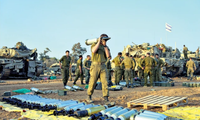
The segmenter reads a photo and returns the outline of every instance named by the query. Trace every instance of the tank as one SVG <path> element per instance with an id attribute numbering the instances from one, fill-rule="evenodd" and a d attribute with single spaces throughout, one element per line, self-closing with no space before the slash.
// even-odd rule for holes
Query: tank
<path id="1" fill-rule="evenodd" d="M 131 45 L 126 45 L 128 46 L 123 48 L 125 49 L 122 51 L 122 56 L 125 56 L 125 53 L 128 53 L 133 56 L 136 61 L 140 58 L 142 54 L 150 53 L 159 54 L 160 58 L 165 62 L 165 66 L 161 68 L 162 72 L 162 75 L 169 76 L 169 77 L 173 77 L 181 75 L 185 73 L 185 64 L 186 60 L 182 58 L 181 59 L 181 54 L 179 50 L 177 49 L 172 49 L 172 47 L 168 46 L 166 46 L 163 44 L 150 45 L 149 43 L 142 43 L 144 44 L 136 45 L 137 44 Z M 136 62 L 136 66 L 135 70 L 137 73 L 137 68 L 138 64 Z"/>
<path id="2" fill-rule="evenodd" d="M 35 76 L 39 77 L 43 69 L 43 65 L 42 62 L 37 60 L 37 49 L 28 49 L 22 42 L 18 42 L 14 48 L 8 48 L 4 46 L 4 47 L 0 49 L 0 79 L 17 78 L 30 78 Z"/>

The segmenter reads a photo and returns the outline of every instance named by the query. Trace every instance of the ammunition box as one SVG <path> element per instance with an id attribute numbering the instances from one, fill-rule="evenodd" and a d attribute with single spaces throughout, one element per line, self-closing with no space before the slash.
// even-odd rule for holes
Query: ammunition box
<path id="1" fill-rule="evenodd" d="M 58 90 L 58 94 L 59 96 L 63 96 L 67 95 L 67 91 L 65 90 Z"/>

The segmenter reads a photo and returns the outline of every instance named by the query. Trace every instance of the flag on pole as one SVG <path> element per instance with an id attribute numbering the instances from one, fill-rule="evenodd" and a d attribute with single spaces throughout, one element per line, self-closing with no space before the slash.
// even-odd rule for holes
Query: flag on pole
<path id="1" fill-rule="evenodd" d="M 172 28 L 171 25 L 170 26 L 167 22 L 165 25 L 166 29 L 166 31 L 171 32 L 172 31 L 171 28 Z"/>

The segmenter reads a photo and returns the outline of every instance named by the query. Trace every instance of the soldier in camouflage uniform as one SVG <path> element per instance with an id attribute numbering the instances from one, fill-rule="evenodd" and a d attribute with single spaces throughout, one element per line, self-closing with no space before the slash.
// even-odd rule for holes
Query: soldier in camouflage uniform
<path id="1" fill-rule="evenodd" d="M 187 59 L 188 59 L 187 53 L 188 49 L 187 46 L 186 48 L 184 44 L 183 46 L 183 50 L 184 58 Z"/>
<path id="2" fill-rule="evenodd" d="M 161 59 L 160 59 L 158 54 L 156 54 L 156 57 L 158 61 L 157 60 L 156 74 L 156 81 L 160 82 L 161 80 L 162 82 L 162 78 L 161 67 L 165 66 L 164 65 L 164 61 Z"/>
<path id="3" fill-rule="evenodd" d="M 86 84 L 89 84 L 90 73 L 91 59 L 90 55 L 87 55 L 87 59 L 84 63 L 85 73 L 86 78 L 85 79 Z"/>
<path id="4" fill-rule="evenodd" d="M 156 66 L 152 68 L 153 74 L 153 78 L 152 76 L 153 81 L 156 81 L 157 76 L 156 71 L 157 73 L 157 68 L 156 70 L 157 66 Z M 154 57 L 154 53 L 151 53 L 151 58 L 153 58 L 156 62 L 157 63 L 158 62 L 157 58 Z"/>
<path id="5" fill-rule="evenodd" d="M 108 81 L 111 81 L 111 64 L 110 59 L 111 61 L 111 56 L 109 56 L 105 64 L 106 64 L 107 71 L 107 75 Z"/>
<path id="6" fill-rule="evenodd" d="M 142 70 L 143 66 L 141 63 L 142 61 L 145 57 L 145 55 L 143 53 L 142 56 L 137 60 L 138 68 L 138 75 L 139 79 L 143 80 L 142 79 L 144 78 L 144 71 L 143 68 Z"/>
<path id="7" fill-rule="evenodd" d="M 123 63 L 120 68 L 121 68 L 121 76 L 120 80 L 125 80 L 125 67 Z M 121 57 L 120 59 L 121 63 L 124 59 L 124 57 Z"/>
<path id="8" fill-rule="evenodd" d="M 111 56 L 109 57 L 108 58 L 105 64 L 106 64 L 107 72 L 107 78 L 109 88 L 111 86 L 113 86 L 111 72 L 111 64 L 110 59 L 111 61 Z"/>
<path id="9" fill-rule="evenodd" d="M 117 57 L 116 57 L 111 61 L 115 63 L 115 72 L 114 70 L 115 78 L 115 84 L 118 85 L 119 85 L 120 80 L 122 75 L 121 74 L 121 68 L 120 67 L 121 61 L 120 57 L 121 59 L 122 54 L 123 53 L 119 52 Z"/>
<path id="10" fill-rule="evenodd" d="M 126 56 L 124 60 L 122 61 L 121 66 L 124 64 L 125 68 L 125 73 L 126 85 L 128 89 L 129 87 L 129 81 L 128 80 L 132 81 L 131 82 L 131 86 L 133 89 L 133 77 L 132 70 L 134 70 L 135 66 L 135 64 L 133 60 L 129 57 L 129 53 L 126 53 Z"/>
<path id="11" fill-rule="evenodd" d="M 107 58 L 111 56 L 110 54 L 110 50 L 106 44 L 107 40 L 108 40 L 108 36 L 106 34 L 102 34 L 98 39 L 98 41 L 97 43 L 93 43 L 91 47 L 92 55 L 92 64 L 90 69 L 90 73 L 91 77 L 90 78 L 89 87 L 87 92 L 88 96 L 87 102 L 92 103 L 92 95 L 94 91 L 95 86 L 99 76 L 102 84 L 102 91 L 104 99 L 104 104 L 110 104 L 109 99 L 108 101 L 109 94 L 107 78 L 107 71 L 105 63 L 106 63 L 107 59 Z"/>
<path id="12" fill-rule="evenodd" d="M 69 70 L 71 70 L 71 57 L 69 56 L 69 52 L 67 49 L 66 54 L 66 55 L 62 57 L 59 61 L 59 64 L 61 69 L 63 82 L 64 86 L 66 86 L 68 81 L 69 75 Z"/>
<path id="13" fill-rule="evenodd" d="M 186 64 L 187 70 L 187 74 L 188 78 L 186 79 L 190 80 L 188 79 L 192 80 L 194 71 L 196 70 L 196 66 L 193 60 L 192 59 L 191 57 L 189 61 L 188 60 Z"/>
<path id="14" fill-rule="evenodd" d="M 72 72 L 73 71 L 69 70 L 69 81 L 72 81 Z"/>
<path id="15" fill-rule="evenodd" d="M 146 57 L 147 55 L 147 57 L 142 60 L 141 64 L 144 64 L 145 67 L 141 68 L 144 69 L 144 81 L 145 79 L 144 87 L 147 87 L 147 78 L 149 75 L 150 80 L 150 84 L 152 88 L 153 86 L 153 72 L 152 68 L 156 66 L 157 66 L 157 65 L 156 61 L 152 58 L 150 57 L 150 53 L 147 53 Z M 141 65 L 140 67 L 142 67 Z"/>
<path id="16" fill-rule="evenodd" d="M 136 62 L 132 55 L 130 55 L 130 57 L 134 62 L 135 66 L 136 64 Z M 135 69 L 132 69 L 133 76 L 133 80 L 135 76 Z"/>
<path id="17" fill-rule="evenodd" d="M 81 85 L 85 85 L 83 82 L 83 75 L 82 62 L 82 58 L 83 58 L 81 54 L 79 57 L 79 60 L 77 62 L 76 74 L 75 72 L 76 76 L 75 79 L 73 83 L 75 86 L 77 79 L 78 81 L 79 76 L 81 79 Z"/>

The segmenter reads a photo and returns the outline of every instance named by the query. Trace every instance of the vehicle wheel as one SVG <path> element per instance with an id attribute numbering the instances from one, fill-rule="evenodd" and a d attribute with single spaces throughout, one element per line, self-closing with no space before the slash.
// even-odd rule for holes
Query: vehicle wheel
<path id="1" fill-rule="evenodd" d="M 39 77 L 42 72 L 43 68 L 42 70 L 42 67 L 37 67 L 36 70 L 36 76 Z"/>

